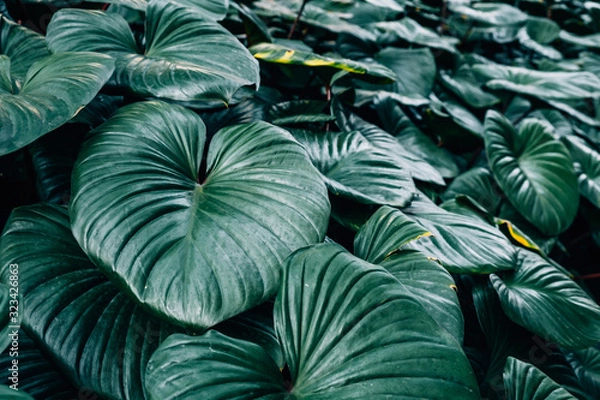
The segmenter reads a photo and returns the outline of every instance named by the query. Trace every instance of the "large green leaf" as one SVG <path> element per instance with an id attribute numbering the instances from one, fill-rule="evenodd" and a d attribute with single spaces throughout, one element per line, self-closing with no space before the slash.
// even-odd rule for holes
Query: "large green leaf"
<path id="1" fill-rule="evenodd" d="M 0 55 L 5 55 L 10 58 L 11 62 L 9 72 L 9 76 L 14 80 L 17 87 L 21 86 L 30 67 L 36 62 L 49 55 L 44 37 L 37 33 L 23 26 L 17 24 L 0 15 Z"/>
<path id="2" fill-rule="evenodd" d="M 509 356 L 506 363 L 504 374 L 503 374 L 505 383 L 507 400 L 574 400 L 576 398 L 563 388 L 534 366 Z"/>
<path id="3" fill-rule="evenodd" d="M 76 115 L 79 110 L 94 98 L 113 72 L 114 62 L 110 56 L 87 52 L 65 53 L 48 56 L 33 64 L 26 76 L 21 87 L 12 91 L 0 90 L 0 155 L 14 151 L 25 146 L 44 134 L 60 126 Z"/>
<path id="4" fill-rule="evenodd" d="M 380 64 L 359 62 L 348 59 L 328 57 L 319 55 L 315 53 L 298 50 L 277 44 L 269 43 L 262 43 L 253 46 L 249 49 L 256 59 L 272 63 L 283 64 L 299 65 L 316 68 L 322 68 L 326 69 L 330 79 L 337 70 L 346 71 L 357 77 L 380 83 L 391 83 L 395 81 L 396 75 L 394 72 Z"/>
<path id="5" fill-rule="evenodd" d="M 564 145 L 553 138 L 551 125 L 535 119 L 525 119 L 517 131 L 506 117 L 490 109 L 485 118 L 485 145 L 491 169 L 498 183 L 510 201 L 526 219 L 547 235 L 559 234 L 568 228 L 576 216 L 579 200 L 577 182 L 570 155 Z"/>
<path id="6" fill-rule="evenodd" d="M 583 348 L 591 346 L 600 341 L 600 308 L 581 288 L 559 269 L 537 254 L 524 250 L 519 250 L 516 270 L 489 276 L 494 289 L 498 292 L 502 307 L 508 316 L 515 322 L 541 337 L 568 348 Z"/>
<path id="7" fill-rule="evenodd" d="M 597 207 L 600 208 L 600 153 L 589 145 L 582 139 L 574 135 L 563 137 L 563 141 L 566 145 L 574 161 L 574 166 L 579 186 L 579 192 Z"/>
<path id="8" fill-rule="evenodd" d="M 424 237 L 419 240 L 408 243 L 406 247 L 422 251 L 425 255 L 435 258 L 449 271 L 455 273 L 466 273 L 483 274 L 503 270 L 514 269 L 516 260 L 515 249 L 502 233 L 479 219 L 449 212 L 422 198 L 413 201 L 410 207 L 403 211 L 431 232 L 431 236 Z"/>
<path id="9" fill-rule="evenodd" d="M 455 290 L 456 286 L 452 277 L 441 265 L 429 259 L 423 253 L 413 250 L 404 250 L 403 246 L 408 243 L 430 235 L 423 227 L 398 210 L 388 207 L 381 207 L 363 226 L 356 235 L 354 243 L 354 249 L 355 255 L 371 263 L 380 265 L 387 270 L 410 290 L 434 319 L 462 344 L 464 324 L 462 313 Z"/>
<path id="10" fill-rule="evenodd" d="M 349 132 L 332 132 L 322 133 L 304 130 L 293 130 L 294 136 L 305 148 L 310 159 L 322 175 L 330 191 L 334 194 L 367 204 L 385 204 L 400 207 L 408 205 L 412 199 L 416 190 L 409 171 L 394 157 L 390 156 L 384 151 L 371 145 L 369 141 L 357 131 Z"/>
<path id="11" fill-rule="evenodd" d="M 594 399 L 600 397 L 600 345 L 596 345 L 587 349 L 568 351 L 566 354 L 567 359 L 572 367 L 582 386 Z"/>
<path id="12" fill-rule="evenodd" d="M 236 37 L 215 22 L 205 19 L 202 13 L 164 0 L 151 0 L 147 8 L 145 24 L 144 48 L 139 47 L 126 21 L 118 14 L 87 10 L 65 9 L 58 11 L 53 17 L 48 27 L 47 37 L 48 45 L 53 52 L 76 51 L 93 51 L 110 55 L 116 58 L 116 67 L 112 83 L 127 88 L 140 96 L 151 96 L 184 101 L 196 101 L 200 105 L 228 104 L 238 90 L 258 86 L 259 78 L 258 63 Z"/>
<path id="13" fill-rule="evenodd" d="M 395 158 L 397 162 L 410 172 L 413 178 L 425 182 L 433 183 L 439 185 L 445 185 L 444 179 L 438 170 L 409 148 L 406 148 L 399 139 L 375 125 L 367 122 L 353 113 L 345 109 L 340 102 L 334 99 L 332 107 L 336 116 L 338 126 L 345 131 L 352 131 L 357 130 L 375 147 L 388 153 L 388 155 Z"/>
<path id="14" fill-rule="evenodd" d="M 71 209 L 74 235 L 94 262 L 113 279 L 118 286 L 146 307 L 170 320 L 183 325 L 206 328 L 265 301 L 274 295 L 280 282 L 280 263 L 294 249 L 323 240 L 329 216 L 329 206 L 326 189 L 318 172 L 311 164 L 302 147 L 286 131 L 263 122 L 232 126 L 218 131 L 210 144 L 205 168 L 201 160 L 205 142 L 205 129 L 201 119 L 188 109 L 159 102 L 135 103 L 120 109 L 112 118 L 93 132 L 84 144 L 74 171 Z"/>
<path id="15" fill-rule="evenodd" d="M 600 78 L 589 72 L 550 72 L 533 70 L 519 67 L 504 66 L 497 64 L 475 64 L 472 68 L 476 75 L 486 82 L 486 87 L 493 89 L 502 89 L 521 94 L 525 94 L 547 100 L 566 100 L 596 97 L 600 96 Z"/>
<path id="16" fill-rule="evenodd" d="M 387 21 L 375 23 L 373 27 L 379 34 L 378 41 L 390 41 L 401 40 L 409 43 L 446 51 L 452 53 L 457 53 L 456 45 L 460 42 L 458 39 L 447 36 L 441 36 L 431 29 L 423 27 L 417 22 L 410 18 L 406 17 L 398 21 Z M 384 37 L 389 34 L 389 39 Z"/>
<path id="17" fill-rule="evenodd" d="M 298 251 L 286 260 L 282 287 L 275 304 L 275 324 L 291 377 L 290 386 L 286 392 L 281 374 L 261 349 L 247 342 L 237 341 L 212 333 L 199 337 L 172 336 L 153 355 L 146 372 L 146 389 L 150 399 L 234 398 L 241 397 L 280 399 L 292 397 L 298 399 L 357 399 L 392 396 L 402 398 L 417 397 L 446 398 L 449 392 L 462 399 L 479 398 L 473 373 L 459 344 L 430 317 L 408 289 L 383 269 L 356 258 L 336 244 L 322 244 Z"/>
<path id="18" fill-rule="evenodd" d="M 535 17 L 529 16 L 526 23 L 526 31 L 529 37 L 536 42 L 543 45 L 551 43 L 558 38 L 561 30 L 560 26 L 555 22 L 550 19 L 546 18 Z"/>
<path id="19" fill-rule="evenodd" d="M 0 242 L 0 277 L 3 282 L 9 281 L 10 264 L 15 263 L 19 265 L 19 290 L 22 295 L 23 328 L 67 375 L 76 386 L 89 388 L 110 398 L 129 399 L 142 399 L 142 377 L 140 369 L 163 338 L 174 331 L 172 327 L 149 316 L 123 294 L 119 292 L 100 270 L 95 267 L 82 252 L 72 236 L 66 209 L 48 205 L 35 205 L 16 209 L 8 222 Z"/>
<path id="20" fill-rule="evenodd" d="M 52 362 L 22 329 L 18 331 L 18 385 L 19 391 L 23 390 L 38 399 L 51 400 L 55 400 L 76 399 L 78 394 L 77 390 L 66 378 L 60 371 L 57 365 Z M 5 352 L 0 355 L 0 378 L 4 382 L 12 383 L 9 378 L 11 374 L 10 368 L 15 357 L 11 357 L 11 353 L 8 348 Z M 80 389 L 79 394 L 84 395 L 84 390 Z"/>

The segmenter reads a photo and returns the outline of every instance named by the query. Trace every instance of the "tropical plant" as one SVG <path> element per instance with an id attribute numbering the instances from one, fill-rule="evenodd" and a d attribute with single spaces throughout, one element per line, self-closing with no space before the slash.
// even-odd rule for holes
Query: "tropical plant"
<path id="1" fill-rule="evenodd" d="M 600 399 L 600 271 L 595 261 L 600 255 L 600 7 L 595 2 L 518 0 L 499 3 L 467 0 L 110 0 L 1 0 L 0 5 L 0 177 L 6 204 L 0 215 L 0 398 L 13 399 L 351 399 L 378 398 L 492 399 Z"/>

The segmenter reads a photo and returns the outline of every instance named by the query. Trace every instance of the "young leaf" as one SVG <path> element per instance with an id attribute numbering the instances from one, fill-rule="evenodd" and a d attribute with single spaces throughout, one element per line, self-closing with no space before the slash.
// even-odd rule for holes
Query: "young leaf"
<path id="1" fill-rule="evenodd" d="M 147 308 L 179 324 L 204 329 L 262 303 L 274 295 L 280 282 L 280 262 L 295 249 L 323 240 L 329 216 L 329 205 L 326 189 L 318 172 L 311 164 L 303 149 L 288 132 L 263 122 L 233 126 L 219 130 L 210 143 L 205 172 L 202 160 L 205 143 L 205 129 L 202 120 L 194 113 L 181 107 L 159 102 L 145 102 L 123 107 L 89 136 L 82 149 L 73 174 L 71 211 L 74 235 L 94 262 L 113 279 L 118 286 Z"/>
<path id="2" fill-rule="evenodd" d="M 576 216 L 579 200 L 577 182 L 570 155 L 564 145 L 553 138 L 551 125 L 535 119 L 526 119 L 517 131 L 504 116 L 490 109 L 485 118 L 485 145 L 491 169 L 497 181 L 510 201 L 524 217 L 544 233 L 550 235 L 561 233 L 568 228 Z"/>

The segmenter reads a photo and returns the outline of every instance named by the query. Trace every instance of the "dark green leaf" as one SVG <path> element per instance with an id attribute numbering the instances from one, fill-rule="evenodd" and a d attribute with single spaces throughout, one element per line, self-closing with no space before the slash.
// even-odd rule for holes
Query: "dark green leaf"
<path id="1" fill-rule="evenodd" d="M 430 232 L 398 210 L 387 206 L 384 206 L 379 208 L 360 230 L 356 234 L 354 242 L 354 252 L 356 256 L 374 264 L 380 264 L 394 253 L 401 251 L 403 246 L 411 241 L 430 236 Z"/>
<path id="2" fill-rule="evenodd" d="M 388 21 L 375 23 L 373 26 L 375 30 L 379 32 L 380 40 L 382 35 L 390 35 L 393 39 L 397 38 L 406 42 L 436 49 L 444 50 L 451 53 L 456 53 L 458 52 L 455 46 L 459 43 L 458 39 L 451 37 L 438 35 L 435 31 L 424 27 L 414 20 L 407 17 L 399 21 Z"/>
<path id="3" fill-rule="evenodd" d="M 499 98 L 489 93 L 482 90 L 479 83 L 472 72 L 471 68 L 468 64 L 464 64 L 455 71 L 452 75 L 447 71 L 440 71 L 440 78 L 445 87 L 450 90 L 469 105 L 476 108 L 488 108 L 500 102 Z"/>
<path id="4" fill-rule="evenodd" d="M 5 55 L 10 58 L 11 62 L 10 67 L 10 77 L 15 80 L 18 87 L 21 86 L 29 70 L 34 63 L 49 55 L 44 37 L 33 31 L 23 26 L 17 24 L 9 20 L 2 15 L 0 18 L 0 54 Z"/>
<path id="5" fill-rule="evenodd" d="M 497 181 L 510 201 L 525 218 L 547 235 L 559 234 L 568 228 L 576 216 L 579 201 L 576 178 L 569 153 L 563 144 L 553 138 L 551 126 L 547 123 L 533 119 L 526 119 L 517 131 L 503 115 L 491 110 L 486 114 L 485 127 L 486 132 L 485 144 L 491 168 Z"/>
<path id="6" fill-rule="evenodd" d="M 436 67 L 435 60 L 431 52 L 428 48 L 416 49 L 401 49 L 389 46 L 383 49 L 374 56 L 375 60 L 394 71 L 397 78 L 392 91 L 407 96 L 420 96 L 424 98 L 428 96 L 432 89 L 436 74 Z"/>
<path id="7" fill-rule="evenodd" d="M 590 146 L 582 139 L 573 135 L 563 137 L 563 141 L 569 150 L 574 162 L 574 166 L 579 186 L 579 192 L 597 207 L 600 208 L 600 153 Z"/>
<path id="8" fill-rule="evenodd" d="M 592 398 L 596 398 L 600 397 L 600 344 L 587 349 L 568 351 L 566 354 L 567 359 L 574 370 L 582 386 Z"/>
<path id="9" fill-rule="evenodd" d="M 19 292 L 22 296 L 23 327 L 29 336 L 34 339 L 60 368 L 68 374 L 69 379 L 79 387 L 89 388 L 110 398 L 129 399 L 142 399 L 142 368 L 153 351 L 166 336 L 174 331 L 172 327 L 149 316 L 123 294 L 119 292 L 100 270 L 84 255 L 72 236 L 66 209 L 48 205 L 35 205 L 16 209 L 12 214 L 0 242 L 0 277 L 4 283 L 9 281 L 10 264 L 19 264 Z"/>
<path id="10" fill-rule="evenodd" d="M 68 121 L 84 106 L 92 100 L 113 72 L 114 62 L 111 57 L 95 53 L 82 52 L 80 53 L 64 53 L 51 55 L 35 63 L 29 70 L 21 88 L 16 93 L 0 92 L 0 155 L 15 151 Z"/>
<path id="11" fill-rule="evenodd" d="M 397 162 L 410 172 L 413 178 L 424 182 L 428 182 L 440 185 L 445 185 L 444 179 L 438 170 L 414 152 L 402 145 L 400 140 L 377 126 L 367 122 L 362 119 L 355 114 L 343 108 L 340 101 L 334 100 L 334 104 L 332 107 L 336 116 L 338 126 L 345 131 L 352 131 L 357 130 L 375 147 L 386 152 L 391 156 L 395 158 Z"/>
<path id="12" fill-rule="evenodd" d="M 385 204 L 399 207 L 403 207 L 409 204 L 416 190 L 410 174 L 396 158 L 389 156 L 386 152 L 371 145 L 369 141 L 358 132 L 335 132 L 321 133 L 303 130 L 294 130 L 293 134 L 300 143 L 304 145 L 310 159 L 322 175 L 329 189 L 333 194 L 348 198 L 358 202 L 369 204 Z"/>
<path id="13" fill-rule="evenodd" d="M 497 64 L 477 64 L 472 67 L 476 75 L 481 79 L 486 81 L 486 87 L 493 89 L 502 89 L 521 94 L 529 95 L 546 100 L 565 100 L 596 97 L 600 95 L 600 78 L 588 72 L 551 72 L 539 71 L 518 67 L 505 66 Z"/>
<path id="14" fill-rule="evenodd" d="M 508 4 L 500 3 L 479 2 L 469 6 L 463 5 L 459 3 L 449 3 L 449 9 L 453 12 L 460 15 L 464 20 L 475 23 L 482 26 L 489 26 L 518 25 L 525 23 L 529 16 L 517 8 Z"/>
<path id="15" fill-rule="evenodd" d="M 8 386 L 4 385 L 0 385 L 0 395 L 2 399 L 7 400 L 33 400 L 35 399 L 28 394 L 23 391 L 19 390 L 19 391 L 13 389 Z"/>
<path id="16" fill-rule="evenodd" d="M 483 274 L 501 270 L 514 269 L 516 260 L 515 248 L 498 230 L 478 219 L 449 212 L 421 198 L 413 201 L 410 207 L 403 211 L 432 233 L 432 235 L 407 244 L 406 247 L 422 251 L 425 255 L 435 258 L 449 271 L 455 273 L 464 273 Z"/>
<path id="17" fill-rule="evenodd" d="M 376 109 L 385 131 L 389 133 L 398 140 L 403 147 L 419 156 L 437 169 L 444 178 L 452 178 L 458 175 L 459 170 L 450 153 L 445 149 L 439 147 L 414 124 L 402 109 L 401 105 L 393 99 L 386 97 L 381 97 L 376 102 Z"/>
<path id="18" fill-rule="evenodd" d="M 441 398 L 450 392 L 461 398 L 474 398 L 478 395 L 472 371 L 457 341 L 435 323 L 408 289 L 382 269 L 355 258 L 337 245 L 325 244 L 298 251 L 285 262 L 283 288 L 276 301 L 275 316 L 276 326 L 290 370 L 293 384 L 292 394 L 298 397 L 318 396 L 318 398 L 359 399 L 392 394 L 397 397 L 416 397 Z M 435 369 L 430 368 L 431 363 L 437 364 Z"/>
<path id="19" fill-rule="evenodd" d="M 65 376 L 61 373 L 57 367 L 25 333 L 22 329 L 18 331 L 18 357 L 11 357 L 10 352 L 10 348 L 0 355 L 0 378 L 4 382 L 11 384 L 18 381 L 18 385 L 19 391 L 24 391 L 28 393 L 36 399 L 54 400 L 77 399 L 77 395 L 84 395 L 84 390 L 80 389 L 79 394 L 76 388 L 69 383 Z M 15 358 L 18 360 L 18 375 L 17 379 L 10 379 L 11 373 L 10 369 Z"/>
<path id="20" fill-rule="evenodd" d="M 202 120 L 189 110 L 159 102 L 135 103 L 120 109 L 112 118 L 92 133 L 84 144 L 73 174 L 73 197 L 71 205 L 74 235 L 94 262 L 114 280 L 117 285 L 146 307 L 176 323 L 202 328 L 209 327 L 265 301 L 275 294 L 280 280 L 280 263 L 294 249 L 323 240 L 329 216 L 329 205 L 325 186 L 300 145 L 286 131 L 263 122 L 228 127 L 217 132 L 209 146 L 206 171 L 200 169 L 206 133 Z"/>
<path id="21" fill-rule="evenodd" d="M 539 336 L 568 348 L 583 348 L 591 346 L 600 341 L 600 308 L 581 288 L 559 269 L 536 254 L 525 250 L 519 250 L 516 268 L 513 272 L 505 272 L 500 275 L 490 274 L 490 279 L 495 289 L 499 295 L 502 307 L 508 316 L 515 322 L 525 327 Z"/>
<path id="22" fill-rule="evenodd" d="M 454 198 L 459 195 L 465 195 L 471 197 L 481 205 L 489 212 L 494 214 L 497 207 L 500 203 L 501 199 L 492 175 L 489 170 L 481 167 L 477 167 L 469 170 L 460 175 L 449 185 L 447 189 L 442 195 L 443 200 L 449 200 Z"/>
<path id="23" fill-rule="evenodd" d="M 577 399 L 563 388 L 534 366 L 511 357 L 508 357 L 504 373 L 504 378 L 506 390 L 506 396 L 507 400 L 572 400 Z"/>
<path id="24" fill-rule="evenodd" d="M 202 12 L 179 6 L 165 0 L 152 0 L 148 6 L 145 23 L 145 49 L 139 48 L 125 19 L 116 14 L 88 10 L 66 9 L 57 12 L 48 26 L 47 39 L 49 46 L 53 52 L 76 51 L 93 51 L 111 55 L 117 60 L 113 83 L 125 87 L 142 96 L 151 96 L 183 101 L 196 101 L 201 105 L 228 104 L 238 89 L 258 86 L 259 78 L 258 63 L 236 37 L 215 22 L 204 19 Z"/>

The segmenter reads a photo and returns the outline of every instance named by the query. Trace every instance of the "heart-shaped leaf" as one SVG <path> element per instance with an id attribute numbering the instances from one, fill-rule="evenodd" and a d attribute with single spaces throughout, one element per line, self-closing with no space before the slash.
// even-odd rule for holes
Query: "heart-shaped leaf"
<path id="1" fill-rule="evenodd" d="M 297 251 L 286 262 L 282 287 L 275 304 L 275 324 L 291 377 L 289 392 L 285 391 L 283 378 L 276 367 L 259 347 L 212 333 L 199 337 L 171 336 L 153 355 L 146 372 L 146 392 L 149 399 L 189 399 L 202 397 L 208 399 L 244 397 L 282 399 L 292 396 L 299 399 L 340 399 L 381 397 L 385 396 L 443 398 L 450 392 L 462 399 L 478 398 L 477 384 L 470 366 L 458 343 L 432 319 L 409 291 L 385 270 L 356 258 L 336 244 L 321 244 Z"/>
<path id="2" fill-rule="evenodd" d="M 159 102 L 146 102 L 122 108 L 91 134 L 84 144 L 74 170 L 71 209 L 74 235 L 94 262 L 113 279 L 118 286 L 146 307 L 174 322 L 199 328 L 209 327 L 265 301 L 274 295 L 280 283 L 280 262 L 295 249 L 323 240 L 329 216 L 329 205 L 326 189 L 318 172 L 311 164 L 303 148 L 286 131 L 263 122 L 232 126 L 218 131 L 210 144 L 205 168 L 202 163 L 206 130 L 201 119 L 188 109 Z"/>
<path id="3" fill-rule="evenodd" d="M 403 207 L 409 204 L 412 199 L 416 189 L 409 173 L 402 164 L 385 152 L 371 145 L 368 140 L 358 132 L 334 132 L 322 133 L 303 130 L 294 130 L 293 134 L 298 141 L 303 144 L 312 162 L 322 174 L 326 184 L 333 194 L 349 198 L 360 203 L 389 205 Z"/>
<path id="4" fill-rule="evenodd" d="M 570 155 L 564 145 L 553 138 L 551 125 L 538 120 L 530 119 L 524 120 L 517 131 L 504 116 L 490 109 L 485 118 L 485 146 L 491 169 L 498 183 L 514 207 L 530 222 L 548 236 L 560 233 L 567 229 L 576 216 L 579 200 L 577 182 Z"/>
<path id="5" fill-rule="evenodd" d="M 397 78 L 395 83 L 390 91 L 407 96 L 427 98 L 432 89 L 436 74 L 436 67 L 435 60 L 431 52 L 428 48 L 414 49 L 401 49 L 393 47 L 386 47 L 375 55 L 374 59 L 383 65 L 394 71 Z"/>
<path id="6" fill-rule="evenodd" d="M 124 18 L 117 14 L 98 11 L 71 9 L 59 10 L 53 17 L 48 27 L 47 37 L 48 45 L 53 52 L 77 51 L 93 51 L 110 55 L 116 58 L 116 67 L 112 83 L 127 88 L 140 96 L 151 96 L 183 101 L 194 101 L 201 105 L 227 104 L 238 90 L 258 86 L 259 78 L 258 63 L 236 37 L 216 22 L 205 19 L 202 13 L 165 0 L 151 0 L 146 11 L 144 44 L 146 48 L 139 48 L 131 30 Z"/>
<path id="7" fill-rule="evenodd" d="M 503 376 L 506 389 L 506 400 L 574 400 L 576 398 L 538 369 L 532 365 L 521 361 L 510 356 L 507 360 Z"/>
<path id="8" fill-rule="evenodd" d="M 515 322 L 540 336 L 567 348 L 583 348 L 591 346 L 600 341 L 600 307 L 574 282 L 560 270 L 537 254 L 524 250 L 519 250 L 516 270 L 490 275 L 490 279 L 500 298 L 502 307 L 508 316 Z"/>
<path id="9" fill-rule="evenodd" d="M 114 61 L 110 56 L 87 52 L 79 53 L 64 53 L 48 56 L 33 64 L 27 73 L 21 87 L 12 91 L 0 89 L 0 155 L 14 151 L 29 144 L 39 137 L 67 122 L 85 105 L 90 102 L 110 77 L 114 68 Z"/>

